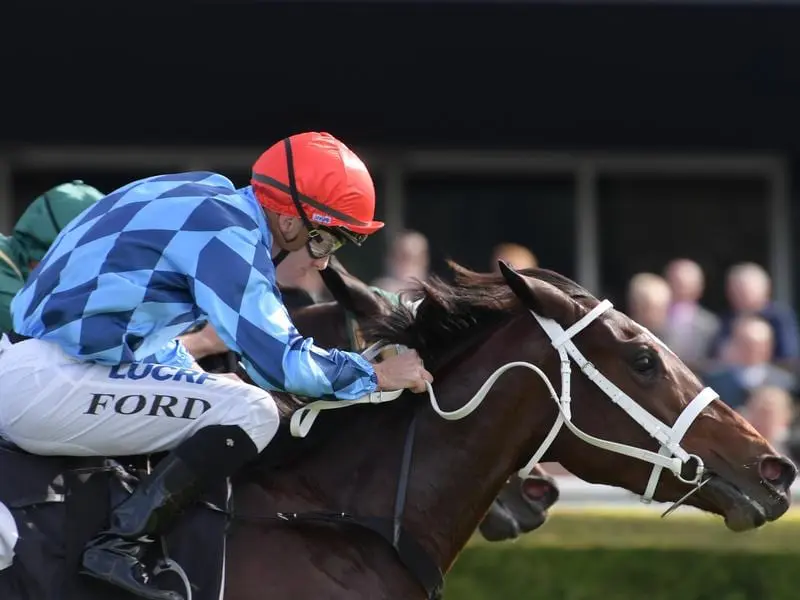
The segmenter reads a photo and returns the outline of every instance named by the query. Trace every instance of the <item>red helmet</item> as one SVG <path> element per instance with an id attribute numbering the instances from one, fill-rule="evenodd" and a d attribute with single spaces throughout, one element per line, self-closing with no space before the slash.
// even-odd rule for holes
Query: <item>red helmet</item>
<path id="1" fill-rule="evenodd" d="M 299 216 L 308 224 L 318 224 L 325 227 L 338 227 L 357 234 L 366 235 L 372 234 L 384 226 L 383 222 L 373 220 L 375 208 L 375 193 L 372 179 L 364 163 L 343 143 L 328 133 L 308 132 L 295 135 L 275 144 L 263 153 L 253 165 L 251 182 L 256 197 L 262 206 L 279 214 Z M 292 187 L 296 188 L 296 202 L 293 198 Z"/>

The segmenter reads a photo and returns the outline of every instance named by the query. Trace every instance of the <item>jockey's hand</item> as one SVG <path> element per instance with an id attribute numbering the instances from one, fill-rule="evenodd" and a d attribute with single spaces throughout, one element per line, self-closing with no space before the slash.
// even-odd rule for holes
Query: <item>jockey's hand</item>
<path id="1" fill-rule="evenodd" d="M 381 362 L 373 365 L 377 375 L 379 389 L 388 390 L 409 389 L 417 394 L 426 391 L 425 381 L 432 382 L 434 377 L 425 369 L 423 362 L 415 350 L 409 350 L 400 354 L 387 357 Z"/>
<path id="2" fill-rule="evenodd" d="M 223 353 L 229 350 L 216 332 L 212 325 L 209 322 L 204 328 L 199 331 L 183 335 L 179 338 L 193 358 L 197 360 L 211 355 Z"/>

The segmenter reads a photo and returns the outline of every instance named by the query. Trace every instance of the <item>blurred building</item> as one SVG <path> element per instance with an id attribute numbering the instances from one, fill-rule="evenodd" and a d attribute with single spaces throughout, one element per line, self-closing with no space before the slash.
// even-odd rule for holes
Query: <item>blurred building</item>
<path id="1" fill-rule="evenodd" d="M 29 201 L 55 183 L 78 178 L 106 191 L 145 175 L 189 169 L 219 170 L 240 185 L 247 184 L 249 165 L 268 144 L 300 129 L 326 129 L 350 143 L 372 167 L 381 201 L 378 216 L 389 224 L 370 252 L 346 251 L 341 258 L 351 271 L 368 280 L 381 274 L 387 237 L 405 228 L 421 231 L 429 240 L 434 272 L 446 257 L 483 270 L 495 244 L 514 241 L 534 250 L 541 265 L 571 275 L 592 290 L 621 301 L 631 274 L 659 270 L 677 254 L 700 262 L 707 277 L 706 305 L 722 308 L 724 269 L 736 262 L 755 261 L 770 269 L 777 298 L 798 305 L 796 256 L 799 248 L 800 166 L 800 74 L 788 57 L 800 55 L 800 10 L 774 3 L 705 2 L 699 7 L 611 2 L 438 4 L 362 3 L 344 17 L 334 4 L 194 7 L 193 19 L 215 22 L 206 39 L 191 38 L 176 25 L 185 16 L 159 8 L 159 21 L 148 24 L 148 36 L 160 43 L 137 43 L 136 52 L 127 52 L 131 37 L 122 31 L 101 40 L 76 34 L 69 44 L 47 43 L 49 32 L 40 30 L 33 45 L 18 33 L 23 52 L 3 77 L 18 83 L 6 95 L 5 115 L 17 115 L 0 129 L 0 199 L 0 230 L 7 230 Z"/>

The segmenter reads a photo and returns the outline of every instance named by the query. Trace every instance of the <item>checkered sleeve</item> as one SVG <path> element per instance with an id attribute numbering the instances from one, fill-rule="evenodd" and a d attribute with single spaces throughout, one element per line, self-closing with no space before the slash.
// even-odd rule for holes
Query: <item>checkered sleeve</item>
<path id="1" fill-rule="evenodd" d="M 143 363 L 163 364 L 183 368 L 190 369 L 195 366 L 195 360 L 188 351 L 180 340 L 174 339 L 158 351 L 142 360 Z"/>
<path id="2" fill-rule="evenodd" d="M 246 369 L 256 383 L 266 389 L 282 390 L 314 398 L 332 397 L 343 400 L 357 399 L 377 389 L 377 377 L 371 364 L 356 354 L 333 349 L 328 351 L 315 346 L 312 338 L 303 338 L 292 323 L 275 284 L 275 271 L 266 245 L 262 242 L 257 226 L 253 222 L 253 227 L 229 226 L 215 234 L 197 254 L 194 282 L 195 299 L 228 347 L 241 353 Z"/>

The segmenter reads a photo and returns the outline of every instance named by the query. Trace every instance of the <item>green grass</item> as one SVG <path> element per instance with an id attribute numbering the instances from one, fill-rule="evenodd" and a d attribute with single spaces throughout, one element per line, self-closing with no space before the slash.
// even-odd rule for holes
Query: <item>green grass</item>
<path id="1" fill-rule="evenodd" d="M 520 547 L 499 549 L 486 544 L 467 548 L 446 580 L 444 600 L 796 600 L 800 595 L 800 574 L 796 569 L 797 554 L 769 554 L 725 553 L 703 550 L 635 549 L 577 549 Z"/>
<path id="2" fill-rule="evenodd" d="M 445 600 L 795 600 L 800 597 L 800 572 L 796 567 L 800 553 L 800 511 L 792 511 L 778 521 L 751 532 L 734 533 L 726 529 L 721 518 L 701 513 L 678 513 L 661 520 L 659 512 L 645 509 L 573 509 L 556 506 L 544 527 L 513 542 L 489 543 L 476 535 L 461 555 L 446 578 Z"/>

